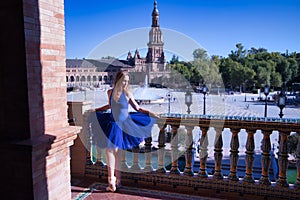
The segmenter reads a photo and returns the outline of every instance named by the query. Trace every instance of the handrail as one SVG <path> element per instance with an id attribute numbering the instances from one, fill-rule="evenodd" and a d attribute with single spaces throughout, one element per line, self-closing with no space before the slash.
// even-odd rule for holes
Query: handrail
<path id="1" fill-rule="evenodd" d="M 151 157 L 152 152 L 152 138 L 147 138 L 145 142 L 146 168 L 140 169 L 136 153 L 139 149 L 133 149 L 133 166 L 128 166 L 125 153 L 123 153 L 121 162 L 122 168 L 122 180 L 130 180 L 139 181 L 144 183 L 157 185 L 165 183 L 175 187 L 179 186 L 190 187 L 193 191 L 197 188 L 222 192 L 231 191 L 239 195 L 243 194 L 254 197 L 259 196 L 293 199 L 297 199 L 300 195 L 300 136 L 299 138 L 297 152 L 297 181 L 293 184 L 288 184 L 286 175 L 288 166 L 287 138 L 291 132 L 300 133 L 300 119 L 288 119 L 256 117 L 223 116 L 215 115 L 198 115 L 178 114 L 173 113 L 169 114 L 162 114 L 157 122 L 159 129 L 157 157 L 157 161 L 158 165 L 157 169 L 153 169 Z M 275 129 L 280 135 L 280 142 L 278 158 L 279 175 L 276 182 L 270 182 L 269 176 L 271 161 L 271 146 L 270 137 Z M 232 134 L 230 144 L 230 173 L 225 177 L 222 172 L 223 146 L 223 141 L 222 132 L 224 128 L 229 128 Z M 261 130 L 263 137 L 261 143 L 261 176 L 259 180 L 255 180 L 253 176 L 254 154 L 255 156 L 254 136 L 257 130 Z M 102 153 L 98 152 L 96 164 L 90 163 L 91 155 L 87 151 L 85 174 L 100 176 L 107 176 L 107 168 L 101 157 Z M 242 179 L 238 174 L 237 170 L 239 157 L 239 133 L 241 129 L 245 129 L 247 133 L 246 149 L 245 154 L 245 175 Z M 180 126 L 184 126 L 186 130 L 185 167 L 184 172 L 180 172 L 178 166 L 178 130 Z M 198 172 L 194 172 L 193 165 L 193 156 L 194 150 L 192 142 L 192 131 L 195 126 L 199 126 L 202 132 L 200 142 L 200 157 L 198 161 L 200 165 Z M 208 131 L 210 127 L 214 128 L 217 136 L 214 145 L 214 168 L 212 176 L 207 174 L 208 148 Z M 172 162 L 170 170 L 166 170 L 164 159 L 166 154 L 165 129 L 167 125 L 171 125 L 171 156 Z M 146 173 L 133 173 L 132 168 Z M 88 111 L 83 118 L 87 119 Z M 90 122 L 85 121 L 86 125 Z"/>

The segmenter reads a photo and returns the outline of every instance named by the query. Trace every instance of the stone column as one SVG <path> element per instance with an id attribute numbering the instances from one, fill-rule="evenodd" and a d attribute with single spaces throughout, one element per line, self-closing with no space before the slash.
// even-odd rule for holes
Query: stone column
<path id="1" fill-rule="evenodd" d="M 178 166 L 178 131 L 179 125 L 172 125 L 172 131 L 171 148 L 171 152 L 172 166 L 170 172 L 172 174 L 180 174 L 180 172 Z"/>
<path id="2" fill-rule="evenodd" d="M 72 119 L 72 123 L 70 124 L 74 125 L 81 126 L 82 128 L 75 141 L 73 146 L 71 146 L 71 174 L 78 177 L 83 177 L 85 174 L 85 165 L 87 161 L 87 157 L 89 157 L 89 161 L 91 160 L 90 155 L 87 150 L 90 150 L 90 143 L 88 135 L 88 120 L 91 120 L 91 123 L 98 123 L 95 112 L 89 112 L 89 111 L 92 107 L 92 102 L 85 101 L 87 102 L 67 102 L 68 108 L 68 113 L 69 119 Z"/>
<path id="3" fill-rule="evenodd" d="M 198 174 L 199 177 L 203 178 L 207 178 L 208 176 L 206 165 L 207 160 L 208 156 L 208 138 L 207 133 L 209 128 L 207 127 L 200 127 L 202 132 L 201 138 L 200 141 L 200 168 Z"/>
<path id="4" fill-rule="evenodd" d="M 238 134 L 240 130 L 238 129 L 232 129 L 232 136 L 230 146 L 231 147 L 230 152 L 230 174 L 228 175 L 228 179 L 234 181 L 238 181 L 239 179 L 237 174 L 237 170 L 239 155 L 238 156 L 239 150 L 238 152 L 239 145 Z"/>
<path id="5" fill-rule="evenodd" d="M 243 181 L 249 183 L 255 183 L 253 176 L 253 172 L 254 156 L 255 143 L 254 142 L 254 135 L 256 131 L 257 130 L 247 130 L 248 134 L 246 145 L 246 173 L 244 177 Z"/>
<path id="6" fill-rule="evenodd" d="M 286 173 L 287 175 L 288 161 L 288 144 L 287 140 L 288 136 L 289 133 L 279 132 L 280 136 L 280 140 L 279 155 L 278 161 L 279 173 L 279 177 L 277 181 L 276 180 L 276 185 L 284 187 L 288 187 L 287 178 Z"/>
<path id="7" fill-rule="evenodd" d="M 193 144 L 193 137 L 192 132 L 194 127 L 190 126 L 186 126 L 187 131 L 186 140 L 185 138 L 186 144 L 185 161 L 186 161 L 184 173 L 186 175 L 192 176 L 194 175 L 193 168 L 194 153 Z"/>
<path id="8" fill-rule="evenodd" d="M 152 172 L 153 170 L 151 158 L 152 156 L 152 137 L 149 137 L 145 139 L 145 157 L 146 159 L 145 166 L 144 170 L 147 172 Z"/>
<path id="9" fill-rule="evenodd" d="M 262 176 L 259 183 L 265 185 L 270 185 L 271 183 L 269 179 L 269 171 L 271 160 L 270 155 L 271 145 L 270 138 L 270 134 L 273 132 L 269 131 L 270 132 L 265 131 L 264 133 L 263 131 L 263 138 L 261 147 L 262 153 Z"/>
<path id="10" fill-rule="evenodd" d="M 157 153 L 158 155 L 158 167 L 156 171 L 158 173 L 166 173 L 165 162 L 164 164 L 165 152 L 165 130 L 166 124 L 162 123 L 158 123 L 158 126 L 160 130 L 159 132 L 158 141 L 158 148 L 159 148 Z"/>
<path id="11" fill-rule="evenodd" d="M 215 164 L 215 170 L 213 176 L 216 179 L 223 179 L 222 168 L 222 161 L 223 155 L 222 151 L 223 151 L 222 147 L 223 147 L 222 133 L 222 129 L 220 128 L 216 128 L 216 135 L 214 148 L 215 154 L 214 152 Z"/>

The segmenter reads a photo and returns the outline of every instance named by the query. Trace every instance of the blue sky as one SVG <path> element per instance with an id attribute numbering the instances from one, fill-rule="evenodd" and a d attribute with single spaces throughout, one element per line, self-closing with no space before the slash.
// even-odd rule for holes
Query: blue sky
<path id="1" fill-rule="evenodd" d="M 300 52 L 300 1 L 294 0 L 181 0 L 157 0 L 160 17 L 160 28 L 173 30 L 183 34 L 207 50 L 209 55 L 218 55 L 227 57 L 231 50 L 235 50 L 236 43 L 242 43 L 246 49 L 264 47 L 270 52 L 274 51 L 283 53 L 287 50 L 290 52 Z M 79 58 L 88 57 L 91 51 L 105 41 L 125 31 L 140 28 L 150 28 L 151 24 L 151 15 L 153 8 L 153 0 L 141 0 L 137 1 L 131 0 L 114 0 L 110 1 L 98 0 L 65 0 L 66 46 L 66 53 L 67 58 Z M 128 40 L 135 40 L 135 35 Z M 144 41 L 146 46 L 148 41 Z"/>

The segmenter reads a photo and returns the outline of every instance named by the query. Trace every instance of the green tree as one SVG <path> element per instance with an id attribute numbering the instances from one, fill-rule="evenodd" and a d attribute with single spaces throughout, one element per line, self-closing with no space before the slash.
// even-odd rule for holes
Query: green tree
<path id="1" fill-rule="evenodd" d="M 246 51 L 247 52 L 244 48 L 244 47 L 241 43 L 237 43 L 239 44 L 236 44 L 236 48 L 238 48 L 234 51 L 231 51 L 231 55 L 230 53 L 229 56 L 232 60 L 239 62 L 242 62 L 242 59 L 244 59 L 246 55 Z"/>

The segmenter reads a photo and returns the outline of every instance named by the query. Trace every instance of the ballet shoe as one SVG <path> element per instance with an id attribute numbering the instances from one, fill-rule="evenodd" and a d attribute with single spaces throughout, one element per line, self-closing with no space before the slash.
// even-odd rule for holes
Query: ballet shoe
<path id="1" fill-rule="evenodd" d="M 109 178 L 108 183 L 110 184 L 108 185 L 110 186 L 106 187 L 106 191 L 113 192 L 115 192 L 117 188 L 116 187 L 116 178 L 115 177 L 113 178 Z"/>
<path id="2" fill-rule="evenodd" d="M 107 187 L 106 186 L 106 191 L 111 192 L 115 192 L 117 189 L 115 185 L 108 184 L 110 185 Z"/>

